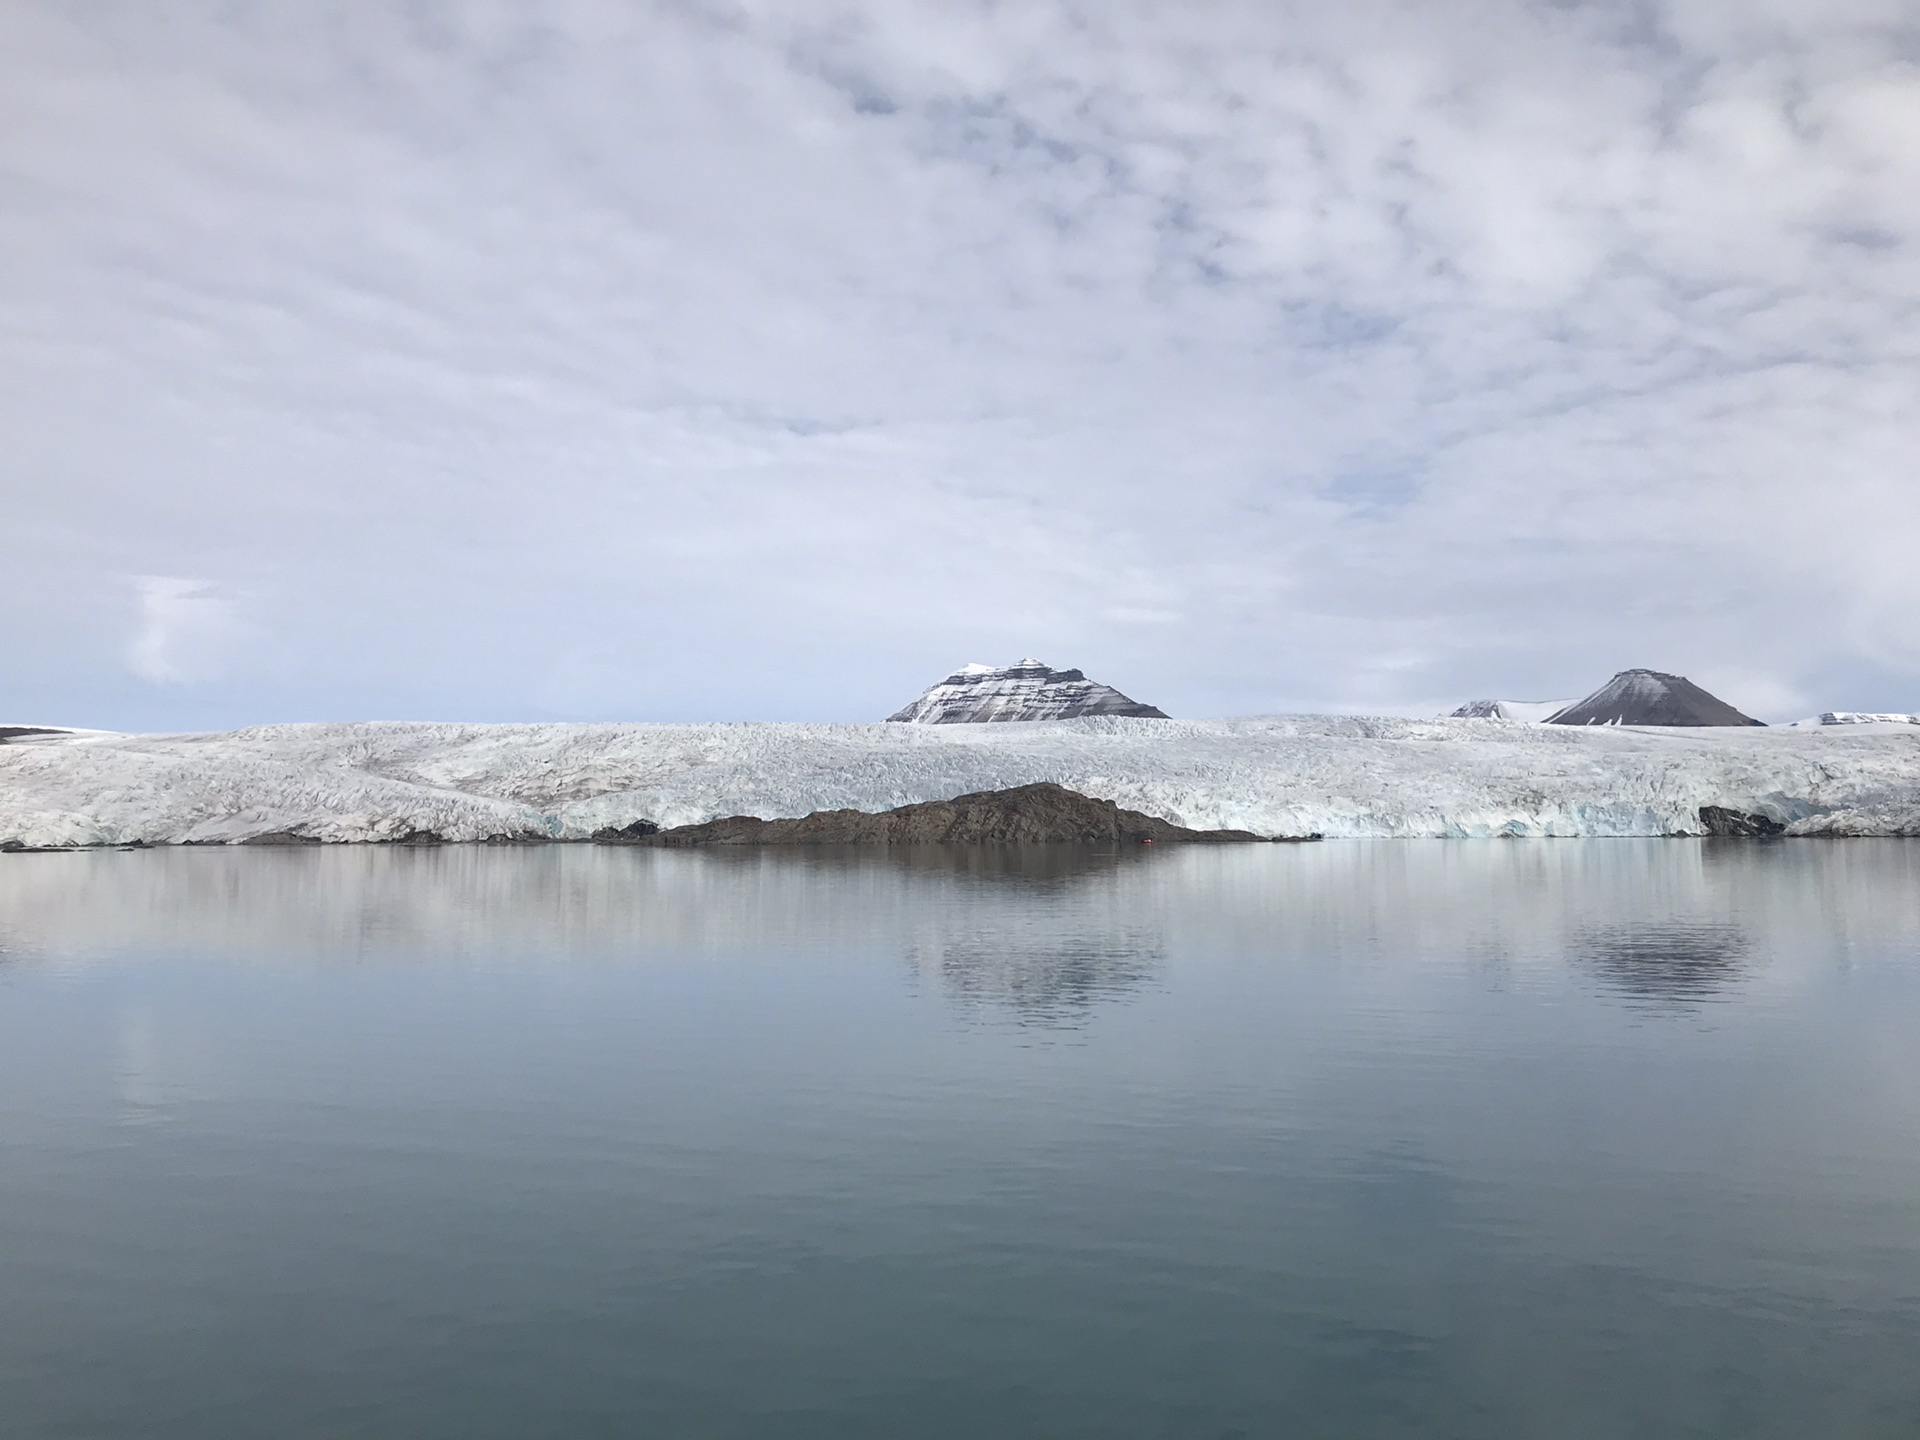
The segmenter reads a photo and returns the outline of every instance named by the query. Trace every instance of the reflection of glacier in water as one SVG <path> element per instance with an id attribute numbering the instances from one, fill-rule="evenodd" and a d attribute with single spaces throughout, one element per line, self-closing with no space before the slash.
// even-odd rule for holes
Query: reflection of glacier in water
<path id="1" fill-rule="evenodd" d="M 1706 923 L 1666 923 L 1598 927 L 1579 937 L 1573 955 L 1595 975 L 1604 990 L 1653 1008 L 1688 1009 L 1723 997 L 1741 981 L 1753 946 L 1745 934 L 1734 925 Z"/>
<path id="2" fill-rule="evenodd" d="M 1265 972 L 1373 983 L 1372 954 L 1419 957 L 1390 982 L 1404 989 L 1438 968 L 1466 965 L 1509 986 L 1570 986 L 1598 999 L 1686 1007 L 1712 1000 L 1780 995 L 1878 935 L 1910 933 L 1920 901 L 1920 845 L 1904 841 L 1739 843 L 1613 840 L 1526 845 L 1354 842 L 1307 846 L 774 848 L 679 852 L 601 846 L 220 848 L 0 856 L 0 966 L 87 962 L 93 957 L 227 956 L 258 964 L 481 958 L 491 965 L 675 964 L 697 956 L 752 956 L 763 974 L 777 957 L 833 956 L 915 974 L 923 988 L 967 1014 L 1051 1025 L 1083 1023 L 1113 1001 L 1180 983 L 1229 957 Z"/>

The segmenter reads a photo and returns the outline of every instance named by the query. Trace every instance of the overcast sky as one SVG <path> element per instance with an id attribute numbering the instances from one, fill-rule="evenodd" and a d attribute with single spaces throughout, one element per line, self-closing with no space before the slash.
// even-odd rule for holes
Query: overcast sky
<path id="1" fill-rule="evenodd" d="M 877 719 L 962 662 L 1042 657 L 1185 716 L 1331 708 L 1425 713 L 1474 697 L 1577 696 L 1631 665 L 1679 671 L 1770 720 L 1831 708 L 1920 709 L 1920 23 L 1912 0 L 1683 0 L 1674 4 L 1348 3 L 623 3 L 577 0 L 125 4 L 0 1 L 0 720 L 166 729 L 306 718 Z"/>

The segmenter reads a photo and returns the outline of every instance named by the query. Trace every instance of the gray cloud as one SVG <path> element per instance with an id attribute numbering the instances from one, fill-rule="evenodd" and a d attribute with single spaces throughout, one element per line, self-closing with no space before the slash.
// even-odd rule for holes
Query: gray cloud
<path id="1" fill-rule="evenodd" d="M 347 715 L 877 717 L 955 663 L 1039 653 L 1187 714 L 1335 705 L 1418 710 L 1474 694 L 1568 694 L 1633 663 L 1683 670 L 1762 714 L 1920 705 L 1916 351 L 1920 346 L 1920 30 L 1904 4 L 1435 5 L 685 4 L 499 3 L 7 8 L 0 20 L 0 333 L 0 590 L 37 623 L 0 632 L 0 667 L 45 718 L 128 726 Z M 126 672 L 125 574 L 206 576 L 268 640 L 160 689 Z"/>

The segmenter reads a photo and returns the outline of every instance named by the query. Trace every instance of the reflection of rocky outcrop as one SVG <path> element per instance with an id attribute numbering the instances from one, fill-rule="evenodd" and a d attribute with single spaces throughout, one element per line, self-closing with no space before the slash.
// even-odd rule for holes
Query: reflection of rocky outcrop
<path id="1" fill-rule="evenodd" d="M 1605 988 L 1627 997 L 1667 1007 L 1687 1008 L 1710 1000 L 1732 987 L 1745 971 L 1751 944 L 1736 926 L 1713 924 L 1667 924 L 1608 927 L 1589 931 L 1575 947 L 1578 958 L 1595 973 Z"/>
<path id="2" fill-rule="evenodd" d="M 700 847 L 704 873 L 715 873 L 712 867 L 796 876 L 847 875 L 885 876 L 889 884 L 942 886 L 958 881 L 972 889 L 987 887 L 1011 899 L 1024 894 L 1058 895 L 1082 877 L 1115 875 L 1130 866 L 1152 864 L 1157 852 L 1143 846 L 923 844 L 898 846 L 860 845 L 772 846 L 729 845 Z"/>
<path id="3" fill-rule="evenodd" d="M 766 820 L 741 816 L 651 833 L 601 832 L 595 840 L 672 847 L 708 845 L 969 844 L 1115 844 L 1250 841 L 1260 838 L 1248 832 L 1224 830 L 1196 831 L 1046 782 L 1007 789 L 962 795 L 952 800 L 918 803 L 875 814 L 850 809 L 819 812 L 799 819 Z"/>

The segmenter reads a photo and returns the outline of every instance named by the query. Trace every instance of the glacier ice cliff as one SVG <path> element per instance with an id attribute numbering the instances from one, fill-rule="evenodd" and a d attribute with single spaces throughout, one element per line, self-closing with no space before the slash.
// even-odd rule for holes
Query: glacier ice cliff
<path id="1" fill-rule="evenodd" d="M 268 837 L 333 842 L 576 840 L 643 821 L 671 828 L 738 814 L 776 820 L 842 807 L 869 811 L 1046 781 L 1195 829 L 1244 829 L 1263 836 L 1394 837 L 1701 835 L 1702 806 L 1767 818 L 1791 835 L 1920 835 L 1920 726 L 1647 729 L 1305 715 L 1207 721 L 1099 717 L 1015 725 L 784 724 L 476 724 L 390 723 L 274 725 L 224 734 L 44 737 L 0 748 L 0 846 L 11 848 L 244 842 Z"/>

